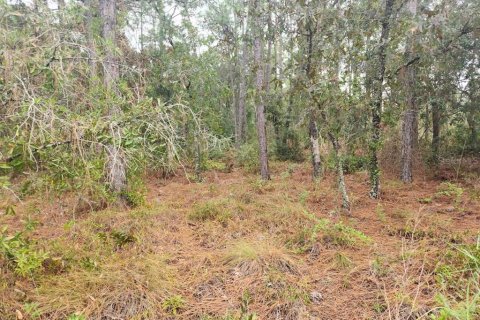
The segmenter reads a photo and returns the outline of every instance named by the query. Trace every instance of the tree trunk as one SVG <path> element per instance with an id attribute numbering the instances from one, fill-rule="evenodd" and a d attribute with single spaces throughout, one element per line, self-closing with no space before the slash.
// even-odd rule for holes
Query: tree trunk
<path id="1" fill-rule="evenodd" d="M 418 136 L 418 123 L 417 116 L 418 110 L 416 100 L 416 64 L 411 64 L 406 67 L 405 78 L 405 89 L 407 110 L 405 112 L 403 118 L 402 129 L 401 174 L 401 180 L 405 183 L 411 183 L 413 180 L 413 175 L 412 171 L 413 167 L 413 157 L 414 149 L 417 144 Z M 416 40 L 416 36 L 417 30 L 414 28 L 411 35 L 407 36 L 406 53 L 405 51 L 406 62 L 411 61 L 414 57 L 414 48 Z M 417 0 L 410 0 L 407 5 L 411 18 L 416 19 L 417 4 Z"/>
<path id="2" fill-rule="evenodd" d="M 247 34 L 246 29 L 248 25 L 248 11 L 246 18 L 241 18 L 242 30 L 242 50 L 239 63 L 239 91 L 238 96 L 236 116 L 235 133 L 235 140 L 237 148 L 241 146 L 246 140 L 246 124 L 247 120 L 246 107 L 247 89 L 248 65 L 248 47 Z"/>
<path id="3" fill-rule="evenodd" d="M 283 81 L 283 42 L 282 35 L 281 31 L 280 31 L 275 39 L 275 49 L 276 69 L 276 76 L 278 80 Z"/>
<path id="4" fill-rule="evenodd" d="M 270 86 L 272 70 L 272 65 L 271 61 L 272 55 L 272 50 L 274 39 L 274 32 L 272 24 L 271 13 L 272 8 L 271 7 L 271 1 L 267 0 L 268 4 L 267 19 L 266 17 L 267 23 L 267 50 L 264 69 L 265 73 L 264 81 L 264 85 L 266 101 L 270 102 Z"/>
<path id="5" fill-rule="evenodd" d="M 319 143 L 319 137 L 317 125 L 316 121 L 316 117 L 314 114 L 314 110 L 311 110 L 310 114 L 309 131 L 310 143 L 312 155 L 313 175 L 313 179 L 319 178 L 321 174 L 321 163 Z"/>
<path id="6" fill-rule="evenodd" d="M 100 14 L 102 18 L 102 36 L 105 43 L 105 59 L 103 63 L 104 67 L 104 84 L 108 93 L 117 92 L 116 83 L 119 77 L 118 66 L 115 57 L 116 31 L 116 0 L 100 0 Z M 121 192 L 125 190 L 126 186 L 126 163 L 124 153 L 120 145 L 121 139 L 121 129 L 115 121 L 115 117 L 117 117 L 121 114 L 121 110 L 115 104 L 109 108 L 109 116 L 111 120 L 110 129 L 111 130 L 113 143 L 106 146 L 108 158 L 107 161 L 108 179 L 110 187 L 114 192 Z"/>
<path id="7" fill-rule="evenodd" d="M 470 147 L 470 151 L 476 153 L 479 151 L 478 126 L 478 114 L 479 110 L 478 99 L 476 96 L 479 88 L 477 78 L 478 80 L 478 63 L 476 66 L 473 62 L 468 69 L 467 76 L 469 80 L 467 88 L 468 88 L 468 92 L 469 104 L 467 114 L 466 113 L 467 122 L 470 132 L 470 136 L 468 140 Z"/>
<path id="8" fill-rule="evenodd" d="M 203 179 L 201 173 L 202 175 L 202 156 L 201 152 L 200 139 L 199 139 L 196 137 L 194 141 L 195 145 L 195 176 L 196 182 L 201 182 Z"/>
<path id="9" fill-rule="evenodd" d="M 379 198 L 380 194 L 380 173 L 378 165 L 378 158 L 377 154 L 380 146 L 381 124 L 381 121 L 383 85 L 385 70 L 386 58 L 386 52 L 390 30 L 390 19 L 393 9 L 394 0 L 386 0 L 384 14 L 382 20 L 382 29 L 378 48 L 373 63 L 372 77 L 368 80 L 372 98 L 371 97 L 372 127 L 372 140 L 370 144 L 370 153 L 369 168 L 371 188 L 370 192 L 370 196 L 375 199 Z"/>
<path id="10" fill-rule="evenodd" d="M 432 104 L 431 108 L 432 120 L 432 161 L 434 165 L 434 166 L 438 166 L 439 162 L 439 157 L 440 135 L 440 122 L 441 118 L 440 109 L 437 101 L 433 101 Z"/>
<path id="11" fill-rule="evenodd" d="M 93 13 L 96 9 L 95 0 L 84 0 L 84 4 L 86 8 L 84 17 L 85 31 L 87 39 L 87 46 L 89 50 L 89 69 L 90 77 L 89 82 L 91 87 L 96 87 L 96 80 L 98 76 L 97 71 L 97 55 L 94 37 L 93 18 Z"/>
<path id="12" fill-rule="evenodd" d="M 104 68 L 104 84 L 108 90 L 116 91 L 116 82 L 119 76 L 118 66 L 116 62 L 115 54 L 116 34 L 116 0 L 100 0 L 100 12 L 102 19 L 102 36 L 104 41 L 105 53 L 105 58 L 103 62 Z"/>
<path id="13" fill-rule="evenodd" d="M 402 143 L 401 160 L 402 164 L 401 173 L 401 180 L 406 183 L 411 183 L 413 178 L 412 175 L 413 155 L 414 141 L 414 129 L 416 113 L 416 110 L 409 109 L 404 112 L 402 127 Z"/>
<path id="14" fill-rule="evenodd" d="M 312 156 L 312 168 L 313 166 L 312 176 L 314 180 L 319 178 L 321 175 L 321 163 L 319 143 L 319 136 L 317 124 L 317 118 L 315 108 L 314 106 L 311 106 L 309 112 L 309 134 L 310 144 Z M 312 28 L 312 22 L 310 17 L 307 22 L 307 60 L 306 67 L 307 89 L 310 93 L 310 88 L 313 84 L 314 80 L 314 72 L 312 69 L 313 41 L 314 32 Z"/>
<path id="15" fill-rule="evenodd" d="M 287 107 L 287 111 L 286 113 L 284 127 L 283 129 L 282 142 L 285 145 L 287 145 L 290 133 L 291 120 L 293 107 L 294 101 L 294 94 L 292 90 L 290 90 L 289 95 Z M 289 80 L 291 81 L 291 77 Z"/>
<path id="16" fill-rule="evenodd" d="M 236 66 L 233 66 L 231 71 L 230 78 L 230 86 L 232 91 L 231 100 L 230 104 L 233 110 L 234 125 L 234 129 L 235 147 L 238 148 L 240 147 L 238 130 L 239 126 L 239 85 L 237 82 L 238 73 L 236 71 Z M 230 99 L 227 99 L 227 105 L 230 101 Z"/>
<path id="17" fill-rule="evenodd" d="M 475 119 L 475 111 L 472 107 L 471 109 L 467 115 L 467 122 L 469 129 L 470 133 L 469 140 L 468 138 L 471 151 L 476 152 L 477 152 L 478 148 L 478 133 L 476 124 Z"/>
<path id="18" fill-rule="evenodd" d="M 334 152 L 336 169 L 337 170 L 338 184 L 339 188 L 342 198 L 342 207 L 349 212 L 351 207 L 346 187 L 344 176 L 342 159 L 339 153 L 339 149 L 340 149 L 339 145 L 338 140 L 333 134 L 329 132 L 328 135 L 332 144 Z"/>
<path id="19" fill-rule="evenodd" d="M 266 133 L 266 127 L 264 93 L 265 86 L 264 81 L 264 72 L 262 47 L 263 47 L 263 33 L 261 29 L 260 16 L 259 10 L 261 10 L 258 5 L 258 0 L 253 0 L 253 5 L 252 9 L 255 13 L 254 24 L 254 61 L 256 73 L 256 123 L 259 146 L 259 155 L 261 176 L 263 180 L 269 180 L 270 178 L 268 164 L 267 142 Z"/>

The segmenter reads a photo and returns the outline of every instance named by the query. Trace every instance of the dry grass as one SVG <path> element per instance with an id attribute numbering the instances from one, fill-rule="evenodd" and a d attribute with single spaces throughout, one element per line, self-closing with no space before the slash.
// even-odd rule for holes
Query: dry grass
<path id="1" fill-rule="evenodd" d="M 35 291 L 34 300 L 39 303 L 44 319 L 63 319 L 77 311 L 89 319 L 108 319 L 114 317 L 124 319 L 152 319 L 161 317 L 163 313 L 161 306 L 162 302 L 170 293 L 175 291 L 176 279 L 175 271 L 167 264 L 165 257 L 156 255 L 130 256 L 123 254 L 111 256 L 109 261 L 98 270 L 75 270 L 65 274 L 47 277 L 39 282 L 39 287 Z"/>
<path id="2" fill-rule="evenodd" d="M 473 243 L 480 228 L 479 180 L 471 178 L 454 183 L 465 192 L 434 197 L 445 185 L 436 180 L 422 179 L 408 186 L 389 179 L 384 182 L 382 200 L 374 201 L 367 196 L 368 177 L 362 172 L 345 176 L 353 201 L 352 217 L 342 216 L 334 176 L 327 175 L 321 182 L 311 183 L 309 164 L 273 163 L 273 180 L 265 183 L 241 171 L 206 173 L 203 183 L 190 183 L 180 176 L 150 183 L 147 205 L 133 210 L 106 210 L 77 216 L 68 207 L 69 200 L 43 201 L 31 198 L 15 206 L 16 215 L 0 215 L 0 224 L 8 226 L 8 234 L 24 230 L 29 219 L 37 220 L 34 229 L 25 233 L 32 247 L 47 251 L 52 261 L 60 261 L 62 268 L 47 268 L 36 278 L 22 278 L 1 266 L 0 319 L 16 319 L 16 309 L 26 318 L 32 318 L 32 304 L 36 306 L 40 319 L 65 319 L 74 312 L 92 319 L 236 319 L 255 315 L 260 319 L 414 319 L 435 306 L 434 295 L 440 288 L 436 281 L 436 261 L 441 260 L 452 243 Z"/>
<path id="3" fill-rule="evenodd" d="M 227 249 L 223 260 L 226 265 L 230 267 L 235 274 L 241 276 L 245 276 L 253 274 L 262 274 L 268 270 L 276 270 L 284 273 L 297 274 L 299 273 L 298 268 L 293 260 L 286 251 L 279 245 L 273 245 L 263 241 L 259 241 L 251 243 L 243 241 L 233 243 L 233 244 Z"/>

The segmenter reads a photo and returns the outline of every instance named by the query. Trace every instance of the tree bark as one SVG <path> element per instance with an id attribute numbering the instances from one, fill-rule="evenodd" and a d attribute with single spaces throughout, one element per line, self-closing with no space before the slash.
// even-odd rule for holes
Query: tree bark
<path id="1" fill-rule="evenodd" d="M 116 83 L 119 77 L 118 66 L 115 59 L 116 29 L 116 0 L 100 0 L 100 14 L 102 18 L 102 35 L 104 42 L 105 51 L 104 70 L 104 84 L 108 93 L 117 92 Z M 106 146 L 108 159 L 107 158 L 108 181 L 111 189 L 115 192 L 121 192 L 125 190 L 126 186 L 126 163 L 124 153 L 120 145 L 121 139 L 121 129 L 115 121 L 115 117 L 117 117 L 121 114 L 121 110 L 116 105 L 112 105 L 109 110 L 109 115 L 111 122 L 110 127 L 113 143 Z"/>
<path id="2" fill-rule="evenodd" d="M 342 159 L 339 153 L 340 145 L 339 147 L 338 138 L 333 135 L 333 134 L 329 132 L 328 135 L 332 144 L 334 152 L 335 161 L 338 179 L 338 184 L 339 188 L 342 198 L 342 208 L 350 212 L 351 207 L 350 202 L 346 188 L 345 180 L 344 176 Z"/>
<path id="3" fill-rule="evenodd" d="M 478 91 L 478 82 L 474 80 L 479 77 L 476 77 L 475 75 L 477 71 L 476 70 L 473 63 L 469 67 L 467 76 L 469 80 L 468 85 L 468 92 L 469 104 L 467 114 L 466 113 L 467 122 L 470 132 L 469 143 L 470 147 L 470 151 L 476 153 L 479 151 L 478 130 L 478 114 L 479 108 L 478 103 L 476 98 L 476 94 Z"/>
<path id="4" fill-rule="evenodd" d="M 276 69 L 275 69 L 277 79 L 283 82 L 283 68 L 284 70 L 283 63 L 283 40 L 281 31 L 279 31 L 275 39 L 275 49 Z M 281 25 L 284 25 L 282 24 L 284 23 L 276 21 Z"/>
<path id="5" fill-rule="evenodd" d="M 260 26 L 261 13 L 259 13 L 261 10 L 258 5 L 258 0 L 253 0 L 253 4 L 252 9 L 255 14 L 254 23 L 254 60 L 256 75 L 256 123 L 259 148 L 260 171 L 262 180 L 269 180 L 270 178 L 268 163 L 267 141 L 266 134 L 266 126 L 264 92 L 265 88 L 264 79 L 264 74 L 265 74 L 263 62 L 263 33 Z"/>
<path id="6" fill-rule="evenodd" d="M 467 115 L 467 122 L 469 129 L 470 132 L 469 141 L 471 151 L 476 152 L 477 152 L 478 148 L 478 133 L 476 124 L 475 119 L 475 111 L 472 107 L 471 109 Z"/>
<path id="7" fill-rule="evenodd" d="M 440 122 L 441 118 L 440 109 L 437 101 L 433 101 L 431 106 L 432 122 L 432 161 L 434 165 L 434 166 L 438 166 L 439 162 L 439 156 L 440 136 L 440 126 L 441 126 Z"/>
<path id="8" fill-rule="evenodd" d="M 321 163 L 319 143 L 319 136 L 317 124 L 317 118 L 314 104 L 309 109 L 309 133 L 310 145 L 312 156 L 312 167 L 313 169 L 312 174 L 313 180 L 318 179 L 321 175 Z M 313 21 L 309 17 L 306 25 L 307 33 L 307 60 L 305 72 L 306 72 L 307 84 L 307 89 L 310 93 L 310 88 L 313 84 L 314 80 L 314 72 L 312 68 L 313 42 L 314 31 L 312 25 Z"/>
<path id="9" fill-rule="evenodd" d="M 312 155 L 312 159 L 313 173 L 312 172 L 313 179 L 318 179 L 321 175 L 321 163 L 319 143 L 319 135 L 317 126 L 315 113 L 314 110 L 311 110 L 310 114 L 309 131 L 310 143 Z"/>
<path id="10" fill-rule="evenodd" d="M 90 77 L 89 82 L 91 87 L 97 86 L 96 81 L 98 76 L 97 71 L 97 53 L 95 44 L 93 22 L 93 13 L 97 8 L 95 4 L 95 0 L 84 0 L 84 4 L 86 8 L 84 18 L 85 29 L 87 40 L 87 45 L 89 52 L 89 69 Z"/>
<path id="11" fill-rule="evenodd" d="M 375 199 L 379 198 L 380 194 L 380 171 L 378 165 L 378 158 L 377 154 L 380 146 L 381 126 L 381 117 L 383 98 L 382 100 L 383 90 L 383 84 L 385 71 L 386 57 L 386 52 L 390 30 L 390 19 L 392 14 L 394 2 L 396 0 L 386 0 L 385 5 L 384 14 L 382 18 L 382 30 L 377 50 L 373 64 L 371 79 L 367 79 L 367 84 L 369 85 L 371 93 L 371 103 L 370 101 L 372 117 L 372 140 L 370 144 L 370 155 L 369 168 L 371 189 L 370 192 L 370 196 Z"/>
<path id="12" fill-rule="evenodd" d="M 406 67 L 405 73 L 404 86 L 405 90 L 407 110 L 405 112 L 403 117 L 402 130 L 401 173 L 401 180 L 405 183 L 411 183 L 413 180 L 413 175 L 412 171 L 413 167 L 413 157 L 414 149 L 417 143 L 418 135 L 418 122 L 417 117 L 418 109 L 416 99 L 416 64 L 411 64 Z M 407 37 L 407 41 L 405 53 L 406 61 L 411 61 L 414 57 L 414 48 L 416 40 L 417 29 L 413 28 L 412 33 Z M 412 19 L 415 19 L 417 15 L 417 0 L 411 0 L 406 4 Z"/>
<path id="13" fill-rule="evenodd" d="M 241 19 L 242 29 L 242 50 L 239 63 L 239 90 L 238 97 L 236 114 L 235 133 L 235 137 L 236 147 L 239 148 L 246 140 L 246 124 L 247 120 L 246 107 L 247 89 L 248 65 L 248 47 L 247 34 L 246 29 L 248 25 L 248 11 L 246 17 Z"/>
<path id="14" fill-rule="evenodd" d="M 402 164 L 401 173 L 401 180 L 406 183 L 411 183 L 413 178 L 412 171 L 413 159 L 414 137 L 414 129 L 416 113 L 416 110 L 409 109 L 404 112 L 402 127 L 402 141 L 401 160 Z"/>
<path id="15" fill-rule="evenodd" d="M 102 19 L 102 36 L 104 41 L 105 53 L 105 58 L 103 62 L 104 66 L 104 84 L 108 90 L 116 90 L 116 82 L 119 76 L 118 66 L 116 62 L 115 54 L 116 34 L 116 0 L 100 0 L 100 12 Z"/>

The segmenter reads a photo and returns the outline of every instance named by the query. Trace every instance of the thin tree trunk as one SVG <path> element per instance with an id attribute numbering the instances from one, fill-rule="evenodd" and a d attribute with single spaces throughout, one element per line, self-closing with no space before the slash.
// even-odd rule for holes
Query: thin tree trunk
<path id="1" fill-rule="evenodd" d="M 266 127 L 264 93 L 265 86 L 264 81 L 264 75 L 265 73 L 263 63 L 263 36 L 261 28 L 259 9 L 261 10 L 258 5 L 258 0 L 253 0 L 252 12 L 255 12 L 254 25 L 254 61 L 256 73 L 256 123 L 259 146 L 259 155 L 261 176 L 263 180 L 269 180 L 270 178 L 268 164 L 267 142 L 266 133 Z"/>
<path id="2" fill-rule="evenodd" d="M 194 142 L 195 144 L 195 178 L 197 182 L 201 182 L 203 179 L 201 173 L 202 175 L 202 156 L 201 151 L 200 140 L 196 137 Z"/>
<path id="3" fill-rule="evenodd" d="M 104 85 L 110 90 L 116 90 L 116 82 L 119 76 L 118 66 L 116 62 L 115 52 L 116 38 L 116 0 L 100 0 L 100 11 L 102 18 L 102 36 L 104 41 L 105 53 L 105 58 L 103 62 L 104 68 Z"/>
<path id="4" fill-rule="evenodd" d="M 427 103 L 425 106 L 425 116 L 424 129 L 423 137 L 425 141 L 428 141 L 430 136 L 430 128 L 431 122 L 430 124 L 431 116 L 430 118 L 431 109 L 430 105 Z"/>
<path id="5" fill-rule="evenodd" d="M 414 132 L 415 119 L 416 115 L 416 110 L 409 109 L 404 112 L 402 127 L 402 141 L 401 160 L 402 164 L 401 175 L 401 180 L 406 183 L 411 183 L 413 178 L 412 171 L 413 162 Z"/>
<path id="6" fill-rule="evenodd" d="M 319 136 L 315 113 L 314 110 L 311 110 L 310 115 L 309 127 L 310 147 L 311 145 L 312 158 L 313 174 L 312 172 L 313 179 L 318 179 L 321 175 L 321 163 L 319 143 Z"/>
<path id="7" fill-rule="evenodd" d="M 237 105 L 235 133 L 235 140 L 237 148 L 241 146 L 246 140 L 246 124 L 247 120 L 246 105 L 247 92 L 248 62 L 248 47 L 247 34 L 246 29 L 248 25 L 248 11 L 246 18 L 241 18 L 242 30 L 242 50 L 239 63 L 239 88 Z"/>
<path id="8" fill-rule="evenodd" d="M 144 1 L 142 0 L 140 0 L 140 4 L 139 2 L 140 8 L 140 34 L 139 38 L 140 44 L 140 53 L 142 53 L 143 55 L 144 49 Z"/>
<path id="9" fill-rule="evenodd" d="M 317 118 L 315 108 L 315 106 L 311 106 L 309 112 L 309 133 L 310 145 L 312 156 L 312 168 L 313 166 L 312 176 L 314 180 L 319 178 L 321 174 L 321 163 L 319 143 L 319 136 L 317 124 Z M 312 28 L 312 22 L 310 17 L 307 22 L 307 47 L 307 61 L 306 68 L 307 88 L 310 92 L 310 86 L 312 86 L 314 81 L 314 72 L 312 69 L 313 41 L 314 32 Z"/>
<path id="10" fill-rule="evenodd" d="M 374 62 L 372 79 L 368 79 L 372 97 L 371 100 L 372 124 L 372 140 L 370 144 L 370 155 L 369 168 L 371 188 L 370 192 L 370 196 L 375 199 L 379 198 L 380 194 L 380 173 L 378 165 L 378 156 L 377 154 L 380 146 L 381 124 L 381 117 L 383 98 L 382 100 L 383 90 L 383 84 L 385 71 L 386 57 L 386 52 L 390 30 L 390 20 L 393 9 L 394 0 L 386 0 L 384 14 L 382 20 L 382 28 L 381 35 Z"/>
<path id="11" fill-rule="evenodd" d="M 418 135 L 418 122 L 417 117 L 418 109 L 416 101 L 416 64 L 412 64 L 406 67 L 405 78 L 405 89 L 407 110 L 404 112 L 402 127 L 402 142 L 401 161 L 402 165 L 401 170 L 401 180 L 405 183 L 411 183 L 413 180 L 413 175 L 412 171 L 413 167 L 413 157 L 414 149 L 417 143 Z M 411 61 L 414 56 L 414 48 L 416 40 L 416 30 L 415 28 L 407 38 L 406 52 L 405 53 L 406 61 Z M 417 10 L 417 0 L 410 0 L 407 5 L 411 18 L 415 19 Z"/>
<path id="12" fill-rule="evenodd" d="M 97 85 L 95 82 L 98 75 L 97 72 L 97 54 L 95 45 L 93 23 L 93 13 L 96 9 L 95 0 L 84 0 L 84 4 L 86 8 L 85 13 L 84 20 L 85 28 L 87 39 L 87 46 L 89 50 L 89 69 L 90 77 L 89 81 L 91 86 L 93 87 Z"/>
<path id="13" fill-rule="evenodd" d="M 275 49 L 276 69 L 276 74 L 277 78 L 281 81 L 283 81 L 283 43 L 282 34 L 280 31 L 275 40 Z"/>
<path id="14" fill-rule="evenodd" d="M 269 101 L 270 95 L 270 86 L 272 70 L 272 65 L 271 61 L 272 57 L 272 50 L 274 38 L 271 15 L 271 1 L 267 0 L 268 4 L 267 21 L 267 52 L 265 60 L 266 60 L 265 67 L 264 66 L 265 72 L 264 84 L 266 100 Z"/>
<path id="15" fill-rule="evenodd" d="M 440 122 L 441 118 L 440 109 L 437 101 L 433 101 L 431 108 L 432 112 L 431 111 L 432 117 L 432 161 L 435 166 L 438 166 L 439 162 L 439 157 L 440 135 Z"/>
<path id="16" fill-rule="evenodd" d="M 239 51 L 236 45 L 234 45 L 234 50 L 230 65 L 230 69 L 228 73 L 228 77 L 230 84 L 231 92 L 232 90 L 231 100 L 231 104 L 234 122 L 235 144 L 236 148 L 240 147 L 239 140 L 239 87 L 240 85 L 238 79 L 240 71 L 238 70 L 240 66 L 239 59 Z M 234 32 L 236 32 L 236 27 L 237 21 L 236 16 L 234 13 Z M 237 34 L 235 34 L 234 38 L 237 39 Z M 230 100 L 230 99 L 227 99 L 227 104 Z"/>
<path id="17" fill-rule="evenodd" d="M 475 113 L 472 107 L 469 113 L 468 111 L 467 118 L 467 122 L 469 129 L 470 132 L 469 143 L 472 151 L 476 152 L 478 149 L 478 133 L 476 124 L 475 119 Z"/>
<path id="18" fill-rule="evenodd" d="M 105 53 L 104 68 L 104 84 L 108 93 L 117 92 L 116 83 L 119 76 L 118 67 L 115 56 L 116 32 L 116 0 L 100 0 L 100 12 L 102 19 L 102 36 L 104 40 Z M 112 121 L 110 127 L 113 139 L 113 143 L 106 146 L 108 157 L 107 162 L 108 178 L 109 184 L 113 192 L 121 192 L 125 190 L 126 186 L 126 163 L 124 153 L 120 145 L 121 139 L 121 129 L 115 121 L 115 118 L 121 114 L 121 110 L 115 104 L 109 108 L 109 116 Z"/>
<path id="19" fill-rule="evenodd" d="M 290 131 L 291 121 L 294 99 L 294 94 L 292 90 L 290 90 L 289 94 L 289 98 L 287 106 L 287 112 L 285 118 L 285 125 L 283 129 L 282 142 L 285 146 L 288 142 Z"/>
<path id="20" fill-rule="evenodd" d="M 478 91 L 478 82 L 474 81 L 479 77 L 474 76 L 478 73 L 478 68 L 475 67 L 475 64 L 472 63 L 468 69 L 468 76 L 469 80 L 468 85 L 468 90 L 469 106 L 467 114 L 467 122 L 470 132 L 469 142 L 470 146 L 470 151 L 477 153 L 479 150 L 478 127 L 478 112 L 479 110 L 478 99 L 476 99 L 476 95 Z"/>
<path id="21" fill-rule="evenodd" d="M 334 152 L 336 168 L 337 172 L 338 181 L 338 185 L 342 198 L 342 207 L 349 212 L 351 207 L 350 202 L 346 188 L 343 169 L 343 165 L 341 157 L 339 153 L 339 149 L 340 149 L 339 145 L 338 140 L 333 134 L 329 132 L 328 135 L 332 144 Z"/>
<path id="22" fill-rule="evenodd" d="M 240 89 L 237 80 L 238 72 L 237 74 L 235 66 L 233 66 L 231 71 L 230 78 L 230 86 L 232 90 L 231 103 L 231 107 L 233 108 L 234 128 L 235 148 L 239 148 L 241 144 L 239 142 L 239 130 L 238 132 L 239 124 L 239 93 Z"/>

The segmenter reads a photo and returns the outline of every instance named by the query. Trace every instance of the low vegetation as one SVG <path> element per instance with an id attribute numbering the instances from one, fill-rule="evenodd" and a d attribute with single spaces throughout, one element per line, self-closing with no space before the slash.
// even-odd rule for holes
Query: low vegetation
<path id="1" fill-rule="evenodd" d="M 416 320 L 480 320 L 480 89 L 480 0 L 349 0 L 0 0 L 0 320 L 311 320 L 315 319 Z"/>
<path id="2" fill-rule="evenodd" d="M 297 180 L 308 170 L 305 164 L 276 164 L 272 169 L 279 173 L 272 181 L 262 182 L 241 170 L 225 173 L 213 168 L 202 183 L 190 183 L 183 179 L 167 181 L 163 187 L 146 186 L 145 202 L 129 209 L 106 209 L 77 217 L 74 210 L 66 215 L 58 212 L 55 203 L 39 203 L 36 197 L 25 198 L 23 204 L 12 207 L 1 218 L 5 225 L 0 240 L 2 319 L 102 319 L 113 316 L 125 319 L 291 319 L 320 318 L 324 315 L 340 319 L 350 319 L 361 313 L 372 319 L 474 319 L 479 316 L 480 237 L 476 215 L 464 213 L 480 205 L 467 186 L 431 181 L 415 188 L 413 197 L 401 197 L 401 211 L 396 200 L 385 199 L 379 203 L 356 191 L 362 188 L 364 176 L 356 174 L 348 176 L 356 202 L 355 216 L 337 213 L 334 177 L 328 176 L 319 185 Z M 320 199 L 314 195 L 318 187 L 327 190 Z M 465 204 L 471 209 L 447 211 Z M 289 172 L 289 181 L 282 178 L 283 172 Z M 410 195 L 411 190 L 405 189 L 400 195 Z M 348 301 L 352 308 L 341 308 Z M 432 201 L 417 201 L 428 197 Z"/>

